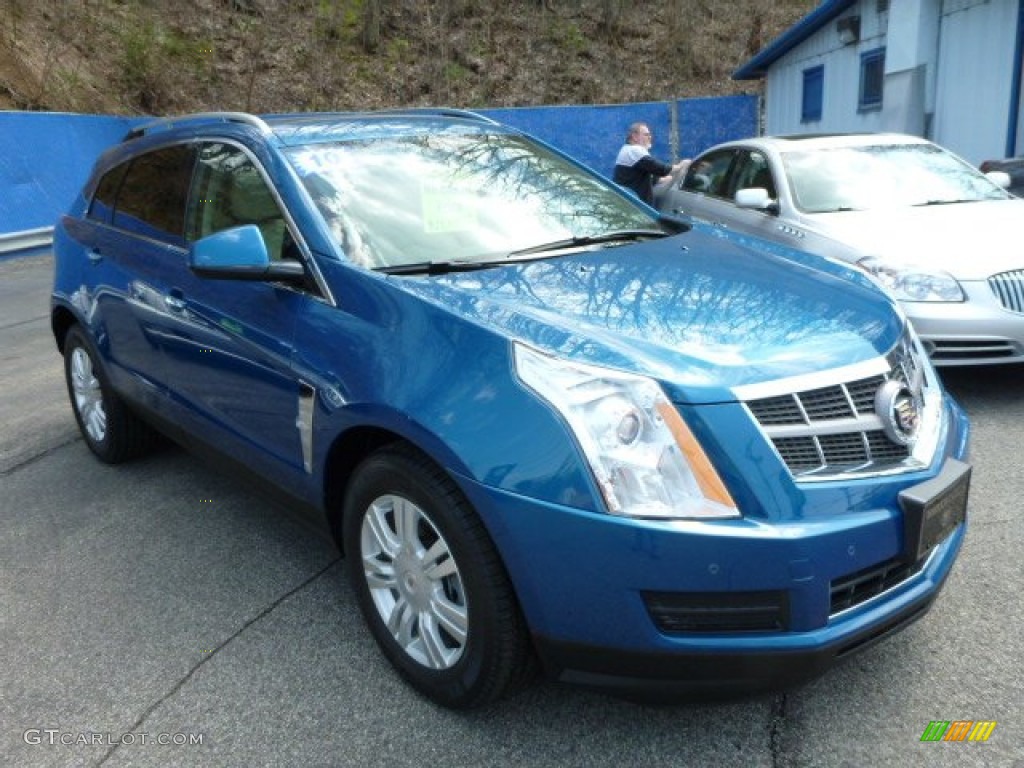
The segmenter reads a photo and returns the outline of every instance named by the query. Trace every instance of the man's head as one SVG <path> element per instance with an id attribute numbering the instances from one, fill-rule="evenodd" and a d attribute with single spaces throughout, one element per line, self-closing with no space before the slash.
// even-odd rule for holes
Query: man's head
<path id="1" fill-rule="evenodd" d="M 649 148 L 652 143 L 652 133 L 646 123 L 641 122 L 637 122 L 630 125 L 627 137 L 627 143 L 640 145 Z"/>

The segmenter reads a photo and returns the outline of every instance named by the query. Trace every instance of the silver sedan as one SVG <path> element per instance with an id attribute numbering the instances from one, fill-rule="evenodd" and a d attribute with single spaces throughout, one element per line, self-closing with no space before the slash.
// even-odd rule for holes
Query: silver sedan
<path id="1" fill-rule="evenodd" d="M 889 134 L 765 137 L 717 145 L 694 159 L 685 172 L 655 189 L 656 205 L 665 212 L 687 216 L 814 253 L 856 264 L 873 276 L 899 300 L 936 364 L 945 366 L 1024 362 L 1024 249 L 1020 232 L 1024 219 L 1024 201 L 1005 192 L 1010 179 L 1003 173 L 984 174 L 943 148 L 917 137 Z"/>

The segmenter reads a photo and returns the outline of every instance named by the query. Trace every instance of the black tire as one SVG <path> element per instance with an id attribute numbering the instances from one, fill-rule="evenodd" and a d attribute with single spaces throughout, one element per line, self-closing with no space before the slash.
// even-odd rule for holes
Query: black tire
<path id="1" fill-rule="evenodd" d="M 95 348 L 79 326 L 72 326 L 67 333 L 64 343 L 64 369 L 70 402 L 81 433 L 90 450 L 103 462 L 113 464 L 124 462 L 148 452 L 157 441 L 155 433 L 130 410 L 113 391 Z"/>
<path id="2" fill-rule="evenodd" d="M 476 708 L 499 698 L 532 679 L 536 666 L 527 629 L 505 569 L 482 523 L 450 478 L 425 456 L 403 445 L 381 449 L 359 465 L 347 490 L 342 512 L 348 571 L 360 608 L 380 648 L 404 679 L 423 695 L 443 706 L 458 709 Z"/>

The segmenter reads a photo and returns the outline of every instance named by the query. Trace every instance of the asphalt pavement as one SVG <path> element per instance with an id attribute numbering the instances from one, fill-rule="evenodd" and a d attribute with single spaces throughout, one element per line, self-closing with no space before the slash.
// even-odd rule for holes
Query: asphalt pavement
<path id="1" fill-rule="evenodd" d="M 544 681 L 484 711 L 454 714 L 413 694 L 382 659 L 363 625 L 335 549 L 325 532 L 175 446 L 135 463 L 110 468 L 95 461 L 77 434 L 48 322 L 49 256 L 0 260 L 0 766 L 403 766 L 700 767 L 1024 766 L 1024 566 L 1024 365 L 946 372 L 942 376 L 972 418 L 974 474 L 967 541 L 946 587 L 928 616 L 801 689 L 716 704 L 648 707 Z M 987 742 L 921 742 L 924 731 L 934 721 L 995 721 Z"/>

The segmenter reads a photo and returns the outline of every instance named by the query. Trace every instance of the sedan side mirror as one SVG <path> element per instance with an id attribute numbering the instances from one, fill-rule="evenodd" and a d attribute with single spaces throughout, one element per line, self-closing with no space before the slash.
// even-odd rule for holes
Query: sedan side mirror
<path id="1" fill-rule="evenodd" d="M 758 187 L 739 189 L 735 194 L 734 201 L 739 208 L 759 210 L 776 214 L 779 212 L 779 207 L 778 202 L 772 199 L 765 188 Z"/>
<path id="2" fill-rule="evenodd" d="M 191 244 L 188 256 L 188 266 L 197 275 L 210 278 L 260 281 L 275 280 L 290 282 L 304 282 L 306 271 L 300 262 L 291 260 L 271 261 L 264 239 L 258 227 L 254 225 L 245 225 L 220 231 L 200 239 Z"/>
<path id="3" fill-rule="evenodd" d="M 991 171 L 984 174 L 992 182 L 1003 189 L 1008 189 L 1011 184 L 1011 178 L 1009 174 L 1003 171 Z"/>

